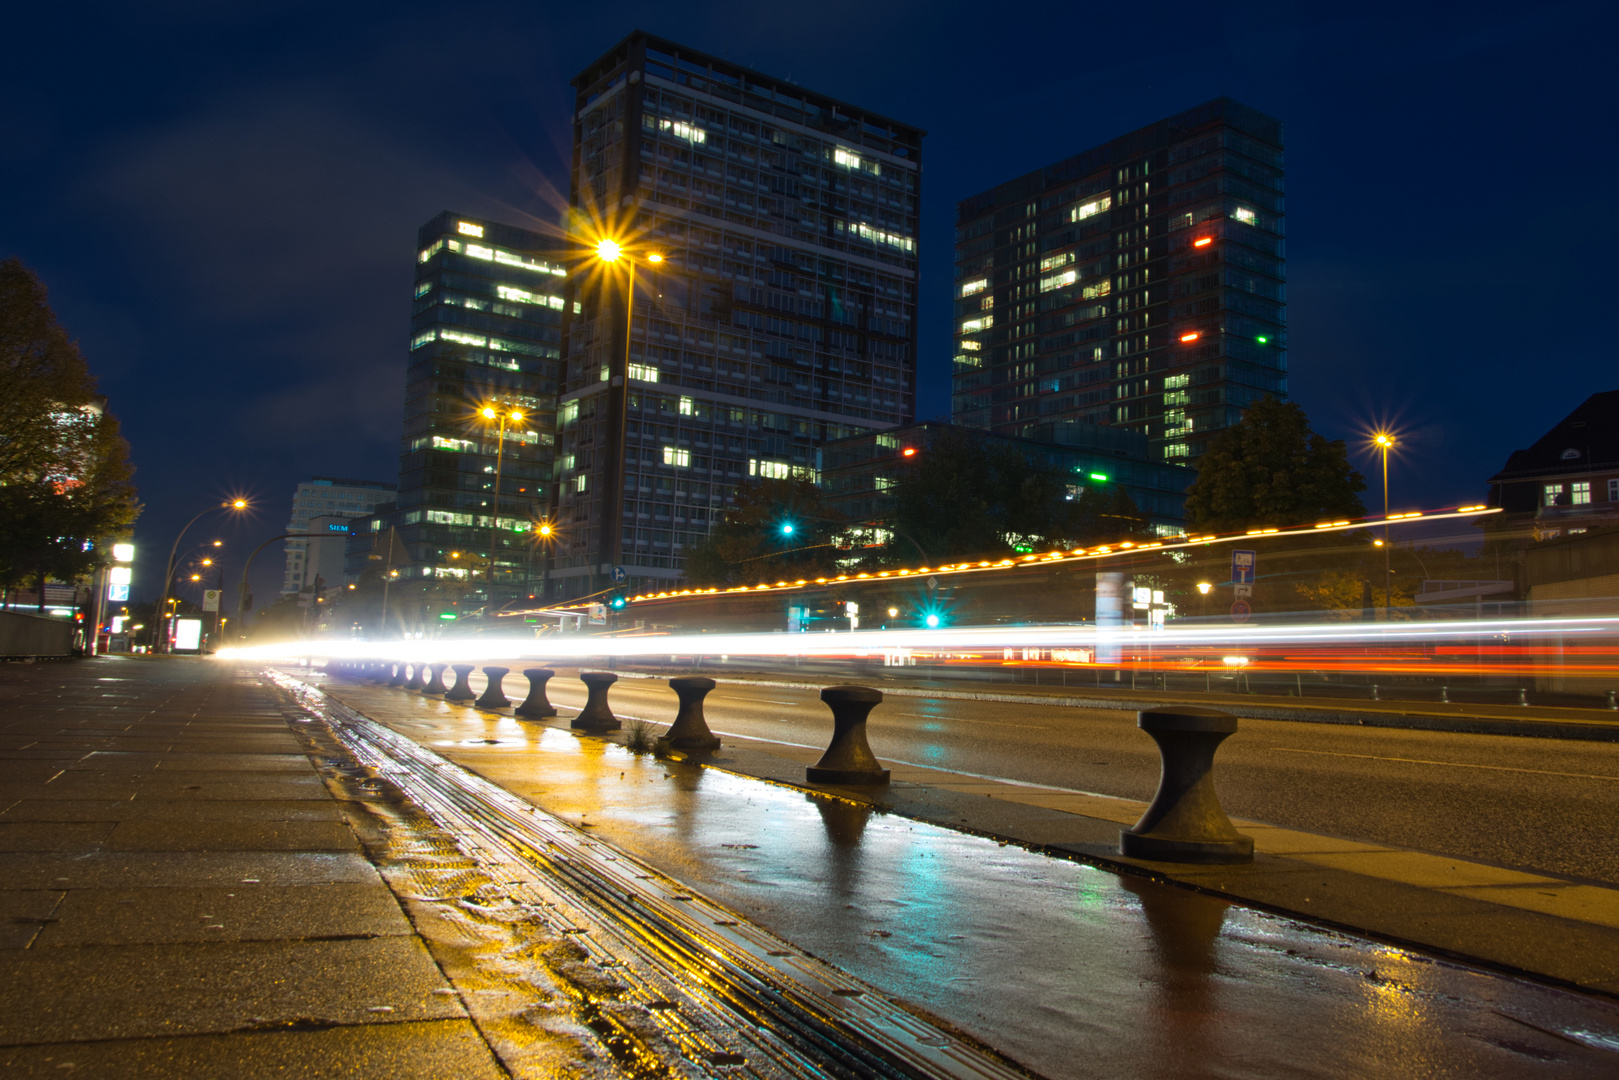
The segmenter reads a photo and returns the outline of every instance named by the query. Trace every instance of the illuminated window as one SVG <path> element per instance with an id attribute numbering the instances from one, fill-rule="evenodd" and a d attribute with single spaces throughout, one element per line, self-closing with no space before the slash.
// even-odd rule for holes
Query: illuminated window
<path id="1" fill-rule="evenodd" d="M 689 142 L 698 145 L 706 143 L 706 132 L 685 123 L 665 119 L 660 122 L 660 129 L 672 136 Z"/>
<path id="2" fill-rule="evenodd" d="M 858 223 L 851 228 L 862 240 L 895 247 L 908 252 L 914 252 L 916 248 L 916 242 L 911 238 L 877 229 L 865 223 Z"/>
<path id="3" fill-rule="evenodd" d="M 1076 283 L 1077 278 L 1077 271 L 1069 270 L 1061 273 L 1041 278 L 1039 285 L 1041 293 Z"/>
<path id="4" fill-rule="evenodd" d="M 1059 268 L 1073 262 L 1075 258 L 1073 251 L 1051 256 L 1041 260 L 1039 269 L 1043 272 Z"/>
<path id="5" fill-rule="evenodd" d="M 692 398 L 683 396 L 679 400 L 678 407 L 678 411 L 680 415 L 690 416 L 694 414 L 694 402 Z"/>
<path id="6" fill-rule="evenodd" d="M 1078 221 L 1093 216 L 1109 209 L 1111 205 L 1111 195 L 1105 195 L 1100 198 L 1074 208 L 1071 212 L 1070 221 Z"/>
<path id="7" fill-rule="evenodd" d="M 442 239 L 419 252 L 418 262 L 425 262 L 438 252 L 446 247 L 446 241 Z"/>
<path id="8" fill-rule="evenodd" d="M 1591 503 L 1591 483 L 1587 481 L 1572 482 L 1571 499 L 1571 505 L 1587 505 Z"/>
<path id="9" fill-rule="evenodd" d="M 636 364 L 629 364 L 628 369 L 629 378 L 645 382 L 655 383 L 659 381 L 660 372 L 657 368 Z"/>
<path id="10" fill-rule="evenodd" d="M 483 260 L 493 260 L 495 256 L 495 251 L 491 248 L 475 245 L 468 244 L 465 248 L 466 255 Z"/>
<path id="11" fill-rule="evenodd" d="M 969 296 L 982 291 L 988 286 L 987 278 L 981 278 L 961 284 L 959 295 L 963 297 Z"/>
<path id="12" fill-rule="evenodd" d="M 682 468 L 690 466 L 690 455 L 687 449 L 670 446 L 663 446 L 662 451 L 664 464 Z"/>
<path id="13" fill-rule="evenodd" d="M 414 336 L 411 340 L 410 347 L 412 351 L 432 342 L 436 339 L 436 332 L 432 330 L 428 330 Z"/>
<path id="14" fill-rule="evenodd" d="M 433 284 L 431 281 L 424 281 L 419 284 L 416 289 L 414 295 L 418 298 L 431 291 Z"/>
<path id="15" fill-rule="evenodd" d="M 1544 484 L 1543 489 L 1543 506 L 1553 506 L 1558 504 L 1566 487 L 1562 484 Z"/>
<path id="16" fill-rule="evenodd" d="M 969 354 L 959 354 L 954 357 L 954 362 L 959 365 L 977 368 L 981 366 L 981 358 L 977 356 Z"/>
<path id="17" fill-rule="evenodd" d="M 793 471 L 792 467 L 783 462 L 765 461 L 749 459 L 749 474 L 767 478 L 786 479 L 792 475 Z"/>
<path id="18" fill-rule="evenodd" d="M 1183 458 L 1189 456 L 1189 448 L 1188 444 L 1182 443 L 1174 443 L 1165 445 L 1163 452 L 1165 458 Z"/>
<path id="19" fill-rule="evenodd" d="M 477 238 L 483 238 L 484 234 L 484 228 L 480 225 L 467 222 L 458 222 L 458 233 Z"/>
<path id="20" fill-rule="evenodd" d="M 433 436 L 431 442 L 432 448 L 460 452 L 469 452 L 475 450 L 477 444 L 470 440 Z"/>
<path id="21" fill-rule="evenodd" d="M 1101 282 L 1088 285 L 1083 289 L 1081 294 L 1083 299 L 1093 299 L 1109 295 L 1111 290 L 1111 280 L 1102 280 Z"/>
<path id="22" fill-rule="evenodd" d="M 843 147 L 834 147 L 833 158 L 835 164 L 849 168 L 858 169 L 862 167 L 862 159 L 855 153 Z"/>
<path id="23" fill-rule="evenodd" d="M 1254 211 L 1248 208 L 1239 206 L 1232 210 L 1232 216 L 1238 220 L 1251 225 L 1256 223 L 1256 215 Z"/>
<path id="24" fill-rule="evenodd" d="M 962 321 L 961 328 L 961 333 L 975 333 L 993 326 L 993 315 L 985 315 L 981 317 Z"/>
<path id="25" fill-rule="evenodd" d="M 485 346 L 489 343 L 487 338 L 479 335 L 470 334 L 460 331 L 439 329 L 439 340 L 474 346 Z"/>
<path id="26" fill-rule="evenodd" d="M 561 421 L 564 426 L 571 424 L 578 419 L 579 407 L 579 402 L 575 400 L 564 404 L 561 410 Z"/>
<path id="27" fill-rule="evenodd" d="M 965 341 L 960 343 L 960 347 L 965 350 L 972 351 L 980 351 L 982 348 L 982 343 L 974 341 Z"/>
<path id="28" fill-rule="evenodd" d="M 1608 502 L 1619 502 L 1619 479 L 1610 479 L 1608 482 Z"/>
<path id="29" fill-rule="evenodd" d="M 1183 388 L 1190 385 L 1190 374 L 1168 375 L 1164 380 L 1164 385 L 1165 389 Z"/>
<path id="30" fill-rule="evenodd" d="M 588 474 L 581 473 L 575 477 L 575 491 L 582 493 L 587 490 L 588 482 Z"/>

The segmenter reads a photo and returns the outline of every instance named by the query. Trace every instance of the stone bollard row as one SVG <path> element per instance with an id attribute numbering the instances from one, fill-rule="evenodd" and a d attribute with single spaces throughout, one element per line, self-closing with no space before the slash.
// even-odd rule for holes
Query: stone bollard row
<path id="1" fill-rule="evenodd" d="M 697 752 L 717 750 L 722 743 L 707 726 L 703 706 L 704 697 L 717 686 L 713 679 L 697 676 L 681 676 L 669 679 L 669 685 L 676 694 L 679 704 L 675 720 L 668 731 L 656 741 L 656 750 L 660 753 L 675 751 Z"/>
<path id="2" fill-rule="evenodd" d="M 588 694 L 586 704 L 570 725 L 571 729 L 595 732 L 619 730 L 623 725 L 612 713 L 608 703 L 608 689 L 618 679 L 618 675 L 608 672 L 583 672 L 578 677 L 586 685 Z"/>
<path id="3" fill-rule="evenodd" d="M 496 666 L 485 666 L 483 670 L 487 680 L 486 690 L 476 699 L 475 706 L 484 709 L 499 709 L 508 707 L 511 703 L 504 695 L 502 683 L 504 678 L 509 672 L 508 668 Z"/>
<path id="4" fill-rule="evenodd" d="M 830 745 L 817 764 L 806 769 L 806 778 L 813 783 L 848 785 L 884 784 L 889 781 L 890 771 L 881 767 L 870 747 L 867 735 L 867 720 L 872 709 L 884 699 L 881 691 L 868 687 L 845 685 L 822 688 L 821 699 L 832 709 L 834 729 Z"/>
<path id="5" fill-rule="evenodd" d="M 442 679 L 443 673 L 449 665 L 441 663 L 431 663 L 426 666 L 431 674 L 422 689 L 423 695 L 443 696 L 447 691 Z"/>

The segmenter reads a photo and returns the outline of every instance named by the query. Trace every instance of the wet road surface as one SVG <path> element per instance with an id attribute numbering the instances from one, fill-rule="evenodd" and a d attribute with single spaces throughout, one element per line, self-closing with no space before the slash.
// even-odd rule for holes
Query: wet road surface
<path id="1" fill-rule="evenodd" d="M 1611 826 L 1619 812 L 1619 744 L 1242 719 L 1240 731 L 1221 745 L 1216 784 L 1229 814 L 1322 834 L 1437 852 L 1565 877 L 1619 885 L 1619 832 Z M 870 715 L 870 740 L 878 756 L 911 764 L 1148 801 L 1158 785 L 1159 759 L 1152 740 L 1136 728 L 1133 711 L 891 696 Z M 705 701 L 710 727 L 733 736 L 824 747 L 830 734 L 830 713 L 813 690 L 721 684 Z M 668 724 L 673 718 L 676 700 L 664 681 L 623 678 L 610 691 L 615 710 Z M 559 677 L 550 682 L 552 700 L 577 707 L 584 702 L 584 687 L 573 677 Z"/>
<path id="2" fill-rule="evenodd" d="M 1146 882 L 730 774 L 665 763 L 568 732 L 484 716 L 398 695 L 413 711 L 396 728 L 686 883 L 845 970 L 946 1020 L 1048 1077 L 1320 1076 L 1464 1077 L 1611 1076 L 1619 1072 L 1619 1006 L 1456 965 Z M 725 693 L 708 715 L 717 729 L 764 705 Z M 636 693 L 616 697 L 622 712 L 635 715 Z M 809 697 L 773 689 L 777 701 Z"/>

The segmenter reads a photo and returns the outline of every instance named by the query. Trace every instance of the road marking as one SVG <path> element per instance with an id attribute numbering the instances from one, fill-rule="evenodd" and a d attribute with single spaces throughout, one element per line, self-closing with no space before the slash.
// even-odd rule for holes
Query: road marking
<path id="1" fill-rule="evenodd" d="M 1500 771 L 1506 771 L 1529 774 L 1600 780 L 1619 781 L 1619 776 L 1588 774 L 1464 763 L 1447 762 L 1421 759 L 1354 754 L 1294 748 L 1270 748 L 1275 751 L 1374 760 Z"/>
<path id="2" fill-rule="evenodd" d="M 897 713 L 891 715 L 907 716 L 960 723 L 979 724 L 1006 727 L 1015 727 L 1033 729 L 1044 729 L 1044 725 L 1023 724 L 1012 722 L 978 720 L 935 714 L 905 713 Z"/>

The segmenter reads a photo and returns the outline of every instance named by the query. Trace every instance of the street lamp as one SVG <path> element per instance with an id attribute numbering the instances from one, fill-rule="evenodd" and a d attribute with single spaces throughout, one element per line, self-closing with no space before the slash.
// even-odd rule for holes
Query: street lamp
<path id="1" fill-rule="evenodd" d="M 494 603 L 493 584 L 495 561 L 497 555 L 499 502 L 504 445 L 504 434 L 508 423 L 521 424 L 526 416 L 521 410 L 514 408 L 503 410 L 490 405 L 480 410 L 480 415 L 487 421 L 498 421 L 497 447 L 491 527 L 489 563 L 487 577 L 490 604 Z"/>
<path id="2" fill-rule="evenodd" d="M 221 509 L 239 512 L 249 508 L 249 504 L 245 499 L 237 498 L 207 508 L 200 512 L 183 526 L 172 545 L 166 566 L 163 588 L 157 610 L 161 614 L 169 600 L 170 587 L 175 571 L 175 562 L 178 545 L 185 534 L 194 523 L 207 514 Z M 166 651 L 166 636 L 158 643 L 160 647 L 154 651 Z M 170 626 L 166 620 L 162 625 L 165 630 Z M 214 546 L 219 546 L 219 541 Z"/>
<path id="3" fill-rule="evenodd" d="M 636 260 L 623 242 L 610 238 L 602 238 L 595 243 L 594 252 L 596 258 L 609 266 L 620 261 L 624 262 L 628 271 L 625 298 L 625 340 L 618 421 L 618 441 L 619 449 L 617 468 L 622 469 L 622 450 L 627 420 L 628 387 L 634 311 Z M 603 492 L 604 500 L 616 500 L 616 505 L 604 508 L 607 512 L 603 519 L 610 522 L 622 517 L 623 500 L 621 476 L 615 476 Z M 614 556 L 612 561 L 616 566 L 622 559 L 622 531 L 615 528 L 611 530 Z M 662 264 L 664 256 L 653 251 L 644 256 L 646 262 L 653 265 Z"/>
<path id="4" fill-rule="evenodd" d="M 1387 432 L 1377 432 L 1372 440 L 1380 452 L 1383 484 L 1383 547 L 1385 559 L 1385 621 L 1389 620 L 1391 601 L 1392 582 L 1388 516 L 1390 508 L 1388 462 L 1389 452 L 1396 440 L 1392 434 Z"/>

